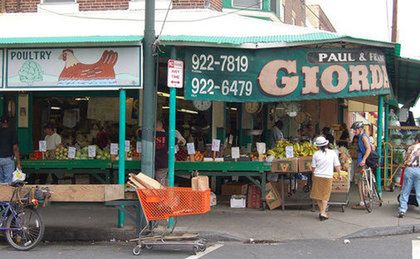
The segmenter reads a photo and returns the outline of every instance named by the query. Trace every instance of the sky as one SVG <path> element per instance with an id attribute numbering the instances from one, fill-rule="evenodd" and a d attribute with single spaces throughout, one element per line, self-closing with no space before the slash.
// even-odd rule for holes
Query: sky
<path id="1" fill-rule="evenodd" d="M 306 4 L 319 4 L 328 17 L 338 33 L 345 34 L 351 36 L 384 41 L 391 41 L 392 11 L 392 0 L 306 0 Z M 420 60 L 420 12 L 420 1 L 416 0 L 398 0 L 398 41 L 401 45 L 401 56 Z M 420 102 L 418 102 L 415 107 L 411 109 L 416 117 L 420 117 Z"/>

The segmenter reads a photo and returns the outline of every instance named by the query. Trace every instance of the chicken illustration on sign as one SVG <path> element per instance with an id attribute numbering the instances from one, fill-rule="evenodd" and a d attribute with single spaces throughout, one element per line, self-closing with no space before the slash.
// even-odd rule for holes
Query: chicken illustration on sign
<path id="1" fill-rule="evenodd" d="M 64 61 L 64 67 L 58 78 L 58 85 L 61 86 L 92 85 L 116 85 L 117 83 L 115 74 L 114 67 L 118 60 L 118 53 L 114 51 L 110 50 L 104 51 L 100 59 L 96 63 L 92 64 L 85 64 L 80 62 L 76 57 L 72 49 L 64 49 L 62 53 L 59 58 Z"/>

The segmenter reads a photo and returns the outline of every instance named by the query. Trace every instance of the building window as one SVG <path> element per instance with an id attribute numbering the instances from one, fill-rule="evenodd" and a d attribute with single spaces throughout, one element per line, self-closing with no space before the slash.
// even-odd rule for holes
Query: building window
<path id="1" fill-rule="evenodd" d="M 76 0 L 41 0 L 41 3 L 37 5 L 38 12 L 45 12 L 70 13 L 75 13 L 79 11 L 79 6 Z"/>
<path id="2" fill-rule="evenodd" d="M 232 6 L 233 8 L 250 9 L 254 9 L 261 10 L 262 8 L 262 1 L 258 0 L 232 0 Z"/>

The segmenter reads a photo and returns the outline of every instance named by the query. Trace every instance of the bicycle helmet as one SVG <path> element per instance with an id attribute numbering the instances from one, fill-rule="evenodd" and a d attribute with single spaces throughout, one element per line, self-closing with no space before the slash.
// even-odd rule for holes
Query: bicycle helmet
<path id="1" fill-rule="evenodd" d="M 358 129 L 363 128 L 363 122 L 359 121 L 357 121 L 353 123 L 351 127 L 351 129 L 355 130 Z"/>

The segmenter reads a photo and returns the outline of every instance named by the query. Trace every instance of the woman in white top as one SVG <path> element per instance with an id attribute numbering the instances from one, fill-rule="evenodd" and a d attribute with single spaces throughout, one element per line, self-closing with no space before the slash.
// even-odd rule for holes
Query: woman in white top
<path id="1" fill-rule="evenodd" d="M 341 171 L 340 163 L 336 152 L 328 148 L 329 141 L 325 139 L 325 137 L 321 136 L 316 139 L 315 144 L 319 150 L 314 153 L 312 160 L 312 169 L 313 173 L 312 180 L 312 187 L 311 191 L 310 198 L 316 201 L 320 211 L 319 218 L 322 221 L 328 219 L 328 216 L 326 212 L 328 202 L 330 197 L 332 186 L 332 181 L 334 170 L 334 168 L 337 172 Z"/>

